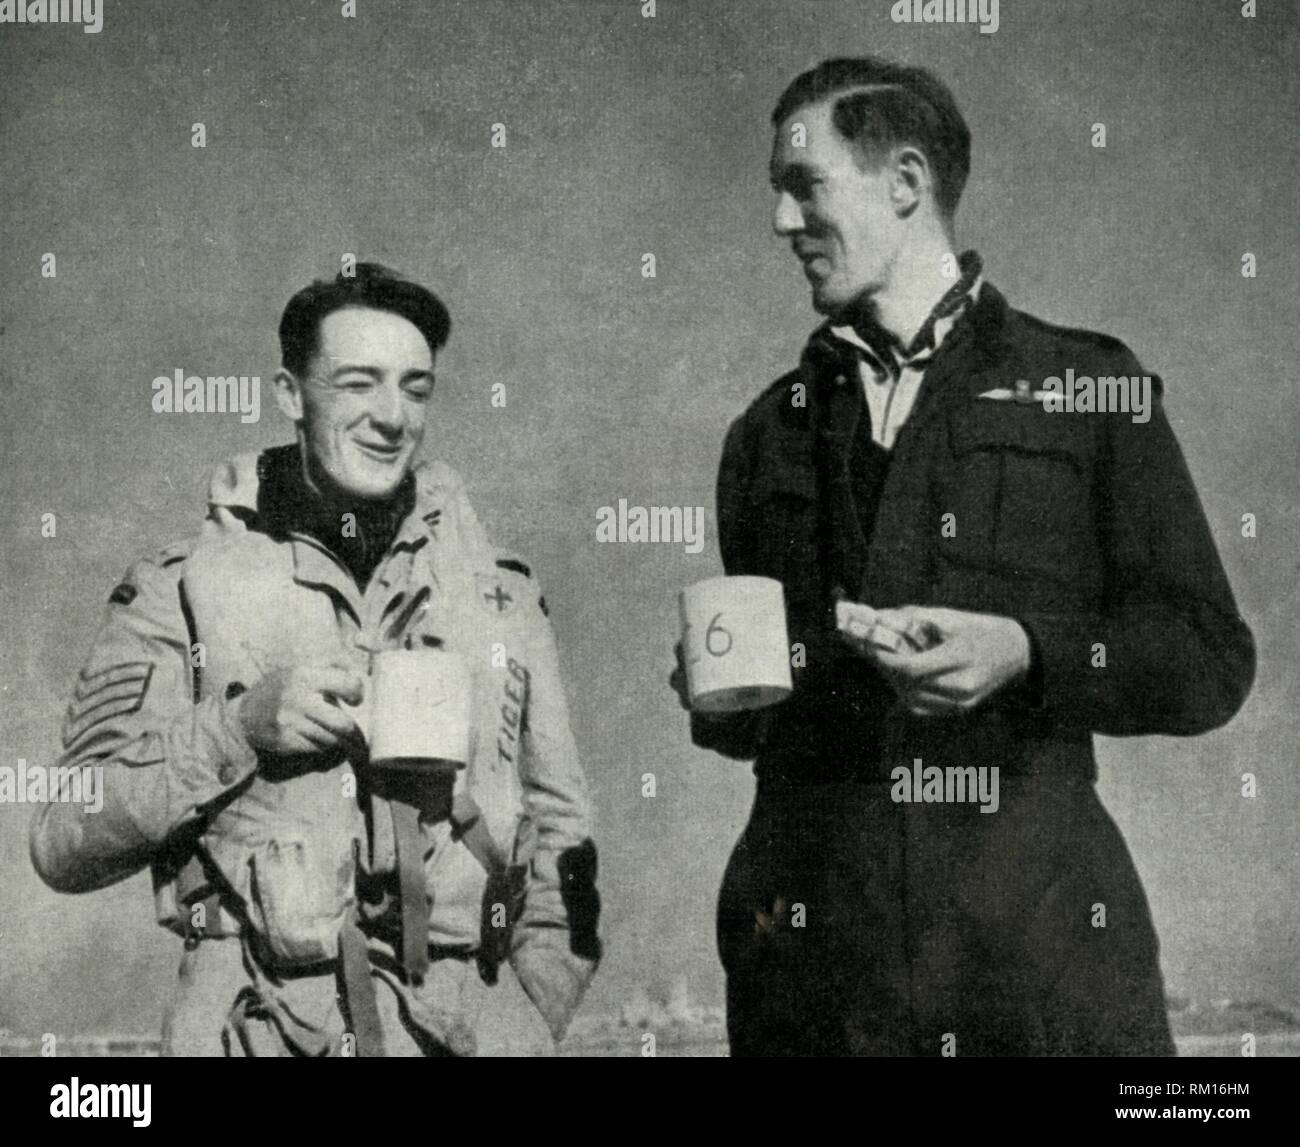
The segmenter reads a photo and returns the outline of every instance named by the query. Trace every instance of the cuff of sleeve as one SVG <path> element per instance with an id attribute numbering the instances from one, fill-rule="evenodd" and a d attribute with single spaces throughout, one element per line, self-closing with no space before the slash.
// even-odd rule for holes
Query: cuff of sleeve
<path id="1" fill-rule="evenodd" d="M 511 956 L 511 964 L 522 987 L 545 1021 L 554 1040 L 562 1039 L 597 969 L 598 961 L 577 956 L 569 949 L 567 931 L 560 929 L 523 930 Z"/>
<path id="2" fill-rule="evenodd" d="M 1079 716 L 1093 711 L 1104 699 L 1105 673 L 1092 667 L 1094 645 L 1105 640 L 1103 623 L 1081 615 L 1029 614 L 1017 619 L 1029 637 L 1032 651 L 1032 667 L 1037 708 L 1059 711 L 1069 710 Z"/>
<path id="3" fill-rule="evenodd" d="M 529 885 L 520 924 L 521 942 L 530 937 L 545 936 L 550 943 L 556 935 L 561 935 L 566 947 L 577 958 L 598 962 L 601 954 L 601 942 L 598 935 L 601 904 L 596 884 L 597 872 L 597 852 L 593 841 L 589 837 L 580 844 L 557 852 L 547 849 L 538 850 L 531 860 Z"/>
<path id="4" fill-rule="evenodd" d="M 711 714 L 692 711 L 690 715 L 691 740 L 696 746 L 735 759 L 751 759 L 757 755 L 760 746 L 763 714 L 758 712 L 724 713 Z"/>
<path id="5" fill-rule="evenodd" d="M 1039 639 L 1032 627 L 1023 620 L 1019 620 L 1022 629 L 1026 635 L 1029 647 L 1029 664 L 1026 672 L 1004 691 L 1001 701 L 1004 707 L 1019 711 L 1038 711 L 1044 709 L 1043 678 L 1043 657 Z"/>

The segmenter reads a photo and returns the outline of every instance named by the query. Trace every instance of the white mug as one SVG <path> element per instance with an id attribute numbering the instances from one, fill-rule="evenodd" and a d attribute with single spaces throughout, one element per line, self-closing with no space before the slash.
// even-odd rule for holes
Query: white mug
<path id="1" fill-rule="evenodd" d="M 681 592 L 682 641 L 691 709 L 702 712 L 727 712 L 757 709 L 781 701 L 793 691 L 782 584 L 770 578 L 748 576 L 715 577 L 694 584 Z"/>
<path id="2" fill-rule="evenodd" d="M 365 723 L 371 763 L 386 768 L 417 771 L 434 767 L 462 767 L 468 762 L 470 739 L 471 692 L 468 672 L 461 658 L 455 652 L 432 648 L 384 651 L 374 655 L 365 704 L 367 710 Z"/>

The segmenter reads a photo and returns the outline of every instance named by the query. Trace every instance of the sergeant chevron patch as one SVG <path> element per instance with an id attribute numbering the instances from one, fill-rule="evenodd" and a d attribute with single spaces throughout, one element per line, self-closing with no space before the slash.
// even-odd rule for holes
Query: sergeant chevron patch
<path id="1" fill-rule="evenodd" d="M 134 712 L 141 708 L 155 667 L 151 662 L 137 661 L 118 664 L 92 674 L 83 671 L 79 676 L 63 725 L 62 733 L 64 750 L 68 750 L 91 730 L 110 719 Z"/>

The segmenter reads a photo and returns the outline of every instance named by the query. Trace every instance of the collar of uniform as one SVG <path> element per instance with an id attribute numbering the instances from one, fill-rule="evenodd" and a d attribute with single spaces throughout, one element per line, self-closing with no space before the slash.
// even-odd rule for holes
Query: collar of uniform
<path id="1" fill-rule="evenodd" d="M 981 257 L 972 249 L 959 255 L 960 277 L 934 306 L 909 345 L 905 349 L 868 314 L 861 316 L 855 324 L 832 325 L 828 322 L 822 328 L 835 338 L 849 344 L 872 365 L 876 372 L 896 379 L 905 367 L 923 365 L 931 358 L 960 318 L 978 300 L 983 284 Z"/>
<path id="2" fill-rule="evenodd" d="M 1013 312 L 1002 295 L 992 283 L 983 282 L 977 299 L 963 310 L 934 355 L 934 363 L 926 368 L 915 404 L 894 445 L 895 459 L 906 446 L 906 440 L 944 403 L 1003 384 L 1010 371 L 1024 373 L 1020 349 L 1008 323 Z M 815 330 L 803 350 L 797 378 L 807 388 L 804 402 L 781 401 L 776 405 L 773 448 L 786 472 L 812 474 L 821 450 L 809 450 L 810 430 L 846 434 L 833 407 L 842 415 L 865 404 L 863 385 L 849 386 L 861 359 L 858 347 L 833 335 L 825 324 Z"/>
<path id="3" fill-rule="evenodd" d="M 895 378 L 907 367 L 918 367 L 928 362 L 965 312 L 965 305 L 958 312 L 936 318 L 932 316 L 929 331 L 932 339 L 913 354 L 905 355 L 895 348 L 890 348 L 888 358 L 883 358 L 880 349 L 863 340 L 852 326 L 838 326 L 828 328 L 831 335 L 853 346 L 873 368 L 877 375 Z M 980 276 L 964 296 L 968 303 L 977 302 L 985 281 Z"/>
<path id="4" fill-rule="evenodd" d="M 444 462 L 419 463 L 411 472 L 413 496 L 390 544 L 390 550 L 402 548 L 415 552 L 437 534 L 438 527 L 449 503 L 461 486 L 459 476 Z M 262 474 L 266 464 L 258 465 L 268 452 L 251 452 L 238 455 L 217 467 L 211 476 L 207 499 L 210 506 L 225 508 L 242 517 L 254 519 L 264 529 L 272 524 L 265 520 L 265 507 L 259 500 L 263 487 Z M 307 583 L 335 585 L 336 561 L 321 551 L 315 542 L 305 541 L 301 535 L 292 539 L 295 564 L 295 580 Z M 297 450 L 296 445 L 278 449 Z"/>
<path id="5" fill-rule="evenodd" d="M 340 513 L 352 513 L 362 534 L 374 534 L 386 547 L 414 506 L 415 480 L 411 473 L 406 474 L 392 496 L 382 502 L 330 502 L 311 486 L 304 475 L 301 450 L 296 444 L 267 449 L 259 456 L 257 465 L 259 514 L 270 530 L 310 534 L 327 544 L 338 532 Z M 317 469 L 313 475 L 318 486 L 324 479 Z"/>
<path id="6" fill-rule="evenodd" d="M 1010 320 L 1013 312 L 1000 292 L 992 284 L 984 283 L 976 302 L 966 309 L 934 356 L 934 362 L 926 368 L 916 402 L 895 443 L 895 458 L 911 435 L 940 409 L 962 401 L 996 385 L 1011 372 L 1024 373 L 1023 351 Z"/>

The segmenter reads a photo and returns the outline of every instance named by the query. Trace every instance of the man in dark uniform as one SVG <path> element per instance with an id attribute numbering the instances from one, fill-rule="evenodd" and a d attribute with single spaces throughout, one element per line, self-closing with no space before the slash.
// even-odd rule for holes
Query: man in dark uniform
<path id="1" fill-rule="evenodd" d="M 1115 338 L 1053 326 L 1015 310 L 985 281 L 975 252 L 955 256 L 953 217 L 969 168 L 970 135 L 950 92 L 926 71 L 867 58 L 828 60 L 792 82 L 773 112 L 775 228 L 799 257 L 824 323 L 811 337 L 798 367 L 762 393 L 728 431 L 718 482 L 719 537 L 726 572 L 774 577 L 784 584 L 796 683 L 790 699 L 758 713 L 691 716 L 695 743 L 756 764 L 756 804 L 723 879 L 718 924 L 733 1054 L 1004 1055 L 1173 1055 L 1151 915 L 1125 843 L 1096 796 L 1092 735 L 1197 734 L 1226 723 L 1241 706 L 1254 676 L 1254 643 L 1238 612 L 1183 458 L 1160 404 L 1161 386 Z M 996 806 L 897 782 L 912 770 L 998 769 Z M 1061 409 L 1058 385 L 1097 379 L 1096 395 L 1148 394 L 1146 410 Z M 849 634 L 836 618 L 847 602 L 867 606 L 868 626 Z"/>

